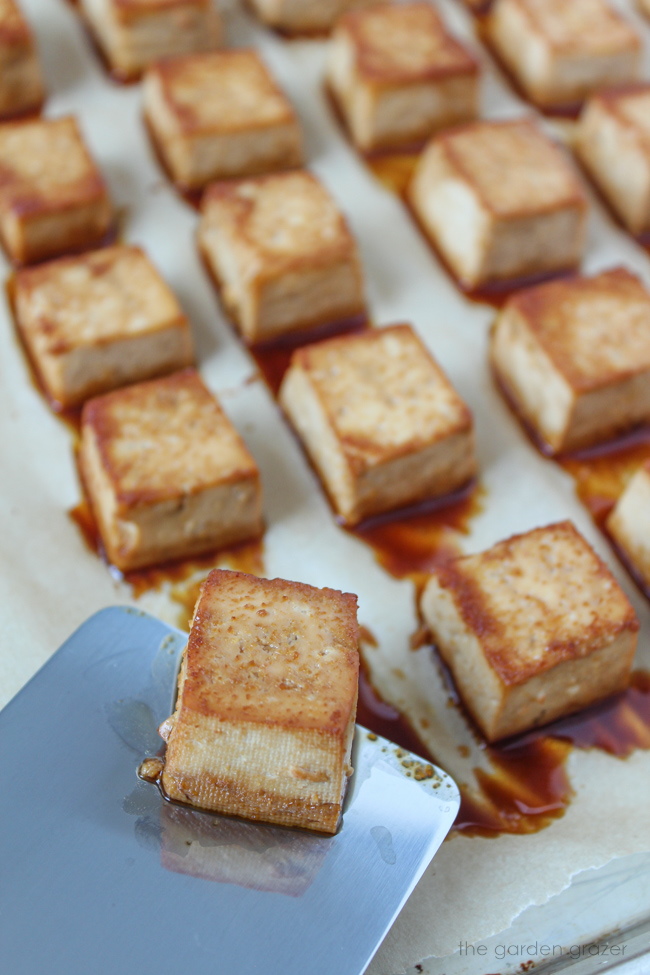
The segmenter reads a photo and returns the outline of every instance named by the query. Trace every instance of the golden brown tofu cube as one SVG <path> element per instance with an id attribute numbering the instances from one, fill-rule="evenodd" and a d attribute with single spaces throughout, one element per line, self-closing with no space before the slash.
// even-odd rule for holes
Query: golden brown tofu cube
<path id="1" fill-rule="evenodd" d="M 650 423 L 650 295 L 638 278 L 625 269 L 617 268 L 592 277 L 579 277 L 549 283 L 517 293 L 509 299 L 495 322 L 490 339 L 490 356 L 495 373 L 522 419 L 552 454 L 585 448 L 612 438 L 641 423 Z"/>
<path id="2" fill-rule="evenodd" d="M 220 289 L 223 301 L 248 343 L 257 343 L 286 333 L 361 315 L 365 308 L 362 271 L 356 243 L 337 205 L 322 184 L 310 172 L 299 171 L 213 185 L 204 193 L 198 237 L 200 251 Z"/>
<path id="3" fill-rule="evenodd" d="M 23 114 L 35 112 L 41 107 L 45 96 L 41 70 L 33 37 L 30 29 L 17 4 L 12 0 L 0 0 L 0 120 Z"/>
<path id="4" fill-rule="evenodd" d="M 547 723 L 626 689 L 637 644 L 638 619 L 612 574 L 570 522 L 566 521 L 518 535 L 497 544 L 485 552 L 456 559 L 433 574 L 423 594 L 421 608 L 439 652 L 450 669 L 464 704 L 489 742 Z"/>
<path id="5" fill-rule="evenodd" d="M 650 17 L 650 0 L 637 0 L 637 6 L 640 11 L 646 16 Z"/>
<path id="6" fill-rule="evenodd" d="M 410 325 L 398 325 L 332 339 L 296 350 L 280 390 L 280 401 L 321 477 L 337 512 L 352 525 L 370 516 L 445 495 L 467 484 L 476 473 L 472 415 Z"/>
<path id="7" fill-rule="evenodd" d="M 646 589 L 650 587 L 650 462 L 645 462 L 630 480 L 607 520 L 607 530 Z"/>
<path id="8" fill-rule="evenodd" d="M 621 221 L 631 233 L 638 235 L 650 231 L 650 84 L 603 92 L 590 99 L 583 110 L 577 130 L 575 148 L 580 160 L 600 191 Z"/>
<path id="9" fill-rule="evenodd" d="M 380 4 L 349 13 L 338 21 L 330 45 L 327 77 L 329 88 L 344 118 L 353 140 L 360 150 L 367 151 L 422 142 L 440 129 L 473 119 L 478 115 L 479 87 L 478 64 L 473 56 L 448 33 L 441 18 L 428 2 Z"/>
<path id="10" fill-rule="evenodd" d="M 256 464 L 222 408 L 194 370 L 189 369 L 164 378 L 130 386 L 88 401 L 83 408 L 79 461 L 82 477 L 109 561 L 124 571 L 217 549 L 259 536 L 263 529 L 260 479 Z"/>
<path id="11" fill-rule="evenodd" d="M 18 271 L 13 282 L 13 301 L 16 323 L 48 397 L 58 407 L 69 408 L 77 406 L 90 397 L 130 383 L 175 371 L 192 364 L 194 357 L 189 324 L 174 295 L 141 249 L 133 246 L 113 246 L 72 258 L 65 258 Z"/>
<path id="12" fill-rule="evenodd" d="M 376 2 L 376 0 L 250 0 L 250 5 L 260 19 L 269 26 L 288 34 L 320 34 L 330 30 L 339 16 L 346 11 L 364 7 Z"/>
<path id="13" fill-rule="evenodd" d="M 559 107 L 578 103 L 601 87 L 633 81 L 640 76 L 642 51 L 641 38 L 627 21 L 605 0 L 495 0 L 486 22 L 487 38 L 528 98 L 542 107 Z"/>
<path id="14" fill-rule="evenodd" d="M 19 264 L 29 264 L 73 250 L 81 250 L 100 243 L 110 228 L 113 214 L 109 197 L 101 174 L 89 153 L 75 119 L 70 116 L 56 119 L 6 123 L 0 126 L 0 236 L 10 259 Z"/>
<path id="15" fill-rule="evenodd" d="M 137 79 L 147 67 L 165 58 L 216 49 L 221 46 L 223 33 L 221 21 L 214 0 L 80 0 L 82 13 L 111 70 L 122 79 Z"/>
<path id="16" fill-rule="evenodd" d="M 145 116 L 159 152 L 174 182 L 187 189 L 199 189 L 214 180 L 251 175 L 298 167 L 303 161 L 301 129 L 295 111 L 256 51 L 243 49 L 192 55 L 167 60 L 151 68 L 145 76 L 144 89 Z"/>
<path id="17" fill-rule="evenodd" d="M 463 287 L 473 289 L 500 281 L 564 270 L 578 265 L 585 243 L 587 208 L 586 196 L 570 163 L 561 150 L 530 120 L 474 122 L 434 136 L 423 154 L 409 188 L 410 201 L 420 223 Z"/>
<path id="18" fill-rule="evenodd" d="M 204 584 L 196 608 L 180 672 L 176 710 L 160 730 L 167 743 L 162 785 L 169 798 L 229 815 L 334 833 L 338 826 L 347 779 L 351 773 L 350 760 L 356 710 L 359 658 L 356 596 L 278 579 L 268 580 L 226 570 L 212 570 Z"/>

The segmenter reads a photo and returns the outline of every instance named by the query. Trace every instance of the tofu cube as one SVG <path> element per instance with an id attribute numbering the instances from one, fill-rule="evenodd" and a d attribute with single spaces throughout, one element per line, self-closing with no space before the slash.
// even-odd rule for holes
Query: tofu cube
<path id="1" fill-rule="evenodd" d="M 490 339 L 490 354 L 494 371 L 520 416 L 549 453 L 564 453 L 586 448 L 618 436 L 638 424 L 650 422 L 650 295 L 638 278 L 625 269 L 617 268 L 597 275 L 553 282 L 520 292 L 511 297 L 497 317 Z"/>
<path id="2" fill-rule="evenodd" d="M 258 54 L 252 50 L 243 49 L 192 55 L 167 60 L 152 67 L 145 76 L 144 89 L 145 116 L 160 155 L 174 182 L 186 189 L 200 189 L 213 180 L 251 175 L 298 167 L 303 161 L 301 129 L 295 111 Z"/>
<path id="3" fill-rule="evenodd" d="M 650 460 L 642 465 L 629 482 L 608 518 L 606 525 L 608 532 L 645 588 L 650 588 Z"/>
<path id="4" fill-rule="evenodd" d="M 376 0 L 250 0 L 250 5 L 261 21 L 273 28 L 289 35 L 312 34 L 322 34 L 330 31 L 339 16 L 347 11 L 365 7 L 376 2 Z"/>
<path id="5" fill-rule="evenodd" d="M 641 75 L 642 39 L 624 17 L 605 0 L 495 0 L 486 22 L 487 39 L 527 97 L 541 107 L 548 109 L 575 105 L 602 87 L 626 83 L 637 79 Z"/>
<path id="6" fill-rule="evenodd" d="M 486 551 L 456 559 L 433 574 L 422 596 L 421 609 L 441 656 L 450 669 L 463 703 L 489 742 L 519 733 L 572 713 L 627 688 L 640 626 L 633 609 L 608 569 L 569 520 L 508 538 Z"/>
<path id="7" fill-rule="evenodd" d="M 572 268 L 579 263 L 585 245 L 587 200 L 572 166 L 561 150 L 530 120 L 475 122 L 434 136 L 421 158 L 409 188 L 410 201 L 418 221 L 464 288 L 470 289 L 527 276 L 546 274 Z"/>
<path id="8" fill-rule="evenodd" d="M 193 347 L 189 324 L 172 292 L 139 247 L 120 245 L 19 270 L 13 280 L 13 306 L 17 326 L 48 398 L 56 407 L 67 409 L 78 406 L 90 397 L 130 383 L 173 372 L 193 363 Z"/>
<path id="9" fill-rule="evenodd" d="M 582 113 L 576 133 L 575 149 L 581 162 L 617 216 L 631 233 L 639 235 L 650 231 L 650 85 L 646 84 L 629 88 L 600 93 L 589 100 Z"/>
<path id="10" fill-rule="evenodd" d="M 257 537 L 263 532 L 260 479 L 256 464 L 218 402 L 194 370 L 189 369 L 164 378 L 129 386 L 88 401 L 83 408 L 79 462 L 81 475 L 109 561 L 123 572 L 220 548 Z"/>
<path id="11" fill-rule="evenodd" d="M 221 20 L 213 0 L 79 0 L 82 14 L 112 72 L 122 80 L 136 80 L 146 68 L 164 58 L 212 50 L 221 47 L 223 35 Z"/>
<path id="12" fill-rule="evenodd" d="M 384 512 L 445 495 L 467 484 L 476 474 L 472 415 L 410 325 L 398 325 L 332 339 L 296 350 L 280 390 L 280 402 L 308 452 L 339 515 L 350 525 Z"/>
<path id="13" fill-rule="evenodd" d="M 650 0 L 637 0 L 637 7 L 645 16 L 650 17 Z"/>
<path id="14" fill-rule="evenodd" d="M 38 112 L 45 98 L 45 93 L 38 56 L 31 30 L 20 9 L 14 0 L 0 0 L 0 120 L 24 114 Z"/>
<path id="15" fill-rule="evenodd" d="M 162 786 L 169 798 L 227 815 L 332 833 L 337 830 L 348 776 L 355 723 L 359 661 L 358 648 L 357 599 L 354 595 L 277 579 L 269 580 L 217 568 L 209 574 L 198 600 L 180 672 L 176 710 L 160 730 L 167 743 Z"/>
<path id="16" fill-rule="evenodd" d="M 356 243 L 341 212 L 323 185 L 309 172 L 298 171 L 243 181 L 214 184 L 204 193 L 198 241 L 202 256 L 221 291 L 222 300 L 248 343 L 255 344 L 294 331 L 343 320 L 362 314 L 365 309 L 362 271 Z"/>
<path id="17" fill-rule="evenodd" d="M 74 250 L 86 249 L 101 242 L 110 229 L 113 217 L 112 207 L 104 181 L 86 146 L 76 121 L 72 116 L 54 119 L 6 123 L 0 126 L 0 238 L 8 255 L 16 264 L 28 264 Z"/>
<path id="18" fill-rule="evenodd" d="M 479 69 L 476 59 L 448 33 L 440 16 L 428 2 L 380 4 L 349 13 L 338 21 L 330 45 L 327 75 L 328 85 L 355 144 L 364 152 L 422 142 L 440 129 L 476 118 L 479 110 Z"/>

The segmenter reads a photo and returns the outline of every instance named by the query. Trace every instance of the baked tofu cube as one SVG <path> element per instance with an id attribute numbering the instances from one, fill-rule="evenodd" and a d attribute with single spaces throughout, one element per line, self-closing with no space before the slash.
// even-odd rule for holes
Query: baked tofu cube
<path id="1" fill-rule="evenodd" d="M 650 296 L 637 277 L 621 267 L 594 276 L 557 281 L 519 292 L 509 299 L 494 324 L 490 342 L 491 361 L 497 377 L 524 421 L 550 453 L 563 453 L 585 448 L 612 438 L 641 423 L 650 422 Z"/>
<path id="2" fill-rule="evenodd" d="M 83 410 L 79 460 L 81 474 L 108 558 L 122 572 L 215 549 L 257 537 L 263 530 L 259 473 L 256 464 L 215 397 L 208 391 L 195 371 L 189 369 L 164 378 L 130 386 L 88 401 Z"/>
<path id="3" fill-rule="evenodd" d="M 198 241 L 203 258 L 220 289 L 223 302 L 248 343 L 258 343 L 287 333 L 349 318 L 362 314 L 365 308 L 362 271 L 356 243 L 337 205 L 319 181 L 310 172 L 299 171 L 213 185 L 204 193 Z"/>
<path id="4" fill-rule="evenodd" d="M 34 40 L 30 29 L 17 4 L 12 0 L 0 0 L 0 120 L 38 111 L 43 103 L 45 95 L 40 66 Z"/>
<path id="5" fill-rule="evenodd" d="M 512 537 L 479 554 L 458 558 L 434 573 L 423 594 L 420 608 L 441 656 L 450 669 L 465 706 L 489 742 L 522 732 L 569 714 L 625 689 L 628 683 L 637 642 L 638 621 L 630 603 L 607 568 L 571 523 L 566 521 Z"/>
<path id="6" fill-rule="evenodd" d="M 329 31 L 337 19 L 346 11 L 364 7 L 376 2 L 376 0 L 250 0 L 250 5 L 260 19 L 267 25 L 287 34 L 321 34 Z"/>
<path id="7" fill-rule="evenodd" d="M 301 130 L 295 111 L 256 51 L 242 49 L 193 55 L 167 60 L 151 68 L 145 76 L 144 89 L 145 116 L 158 150 L 174 182 L 186 189 L 200 189 L 213 180 L 245 176 L 298 167 L 303 161 Z"/>
<path id="8" fill-rule="evenodd" d="M 181 667 L 176 710 L 160 730 L 167 743 L 162 785 L 168 797 L 205 809 L 249 819 L 334 833 L 339 823 L 347 778 L 351 773 L 350 760 L 355 724 L 359 663 L 356 595 L 276 579 L 268 580 L 226 570 L 212 570 L 202 588 Z"/>
<path id="9" fill-rule="evenodd" d="M 646 588 L 650 588 L 650 461 L 642 465 L 629 482 L 607 520 L 606 526 L 609 533 L 633 570 Z"/>
<path id="10" fill-rule="evenodd" d="M 632 81 L 639 77 L 641 67 L 642 45 L 640 37 L 628 22 L 605 0 L 495 0 L 486 22 L 487 38 L 526 96 L 542 108 L 570 106 L 580 102 L 600 88 Z"/>
<path id="11" fill-rule="evenodd" d="M 645 16 L 650 17 L 650 0 L 637 0 L 637 7 Z"/>
<path id="12" fill-rule="evenodd" d="M 18 271 L 13 282 L 13 304 L 17 326 L 50 401 L 60 408 L 76 407 L 90 397 L 130 383 L 179 370 L 193 363 L 193 348 L 189 325 L 174 295 L 141 249 L 133 246 L 113 246 L 72 258 L 65 258 Z"/>
<path id="13" fill-rule="evenodd" d="M 475 122 L 434 136 L 420 160 L 409 188 L 410 202 L 421 225 L 464 288 L 472 289 L 510 279 L 561 271 L 578 265 L 585 244 L 587 201 L 574 170 L 560 148 L 550 141 L 534 123 L 527 120 Z"/>
<path id="14" fill-rule="evenodd" d="M 79 0 L 84 17 L 111 70 L 123 80 L 137 79 L 146 68 L 164 58 L 211 50 L 221 47 L 223 31 L 220 18 L 213 0 Z"/>
<path id="15" fill-rule="evenodd" d="M 16 264 L 29 264 L 73 250 L 82 250 L 100 243 L 110 229 L 113 215 L 110 200 L 102 176 L 89 153 L 75 119 L 70 116 L 56 119 L 6 123 L 0 126 L 0 235 L 7 254 Z"/>
<path id="16" fill-rule="evenodd" d="M 583 165 L 617 216 L 631 233 L 639 235 L 650 231 L 650 85 L 641 85 L 634 88 L 600 93 L 588 101 L 581 116 L 576 135 L 575 149 Z"/>
<path id="17" fill-rule="evenodd" d="M 410 325 L 398 325 L 332 339 L 296 350 L 280 391 L 280 402 L 301 439 L 328 492 L 337 513 L 350 525 L 370 516 L 445 495 L 467 484 L 476 474 L 472 415 Z"/>
<path id="18" fill-rule="evenodd" d="M 478 64 L 472 55 L 448 33 L 439 15 L 427 1 L 395 4 L 382 4 L 349 13 L 337 23 L 330 46 L 327 77 L 329 88 L 344 118 L 354 142 L 362 152 L 423 142 L 439 129 L 473 119 L 478 115 L 479 87 Z"/>

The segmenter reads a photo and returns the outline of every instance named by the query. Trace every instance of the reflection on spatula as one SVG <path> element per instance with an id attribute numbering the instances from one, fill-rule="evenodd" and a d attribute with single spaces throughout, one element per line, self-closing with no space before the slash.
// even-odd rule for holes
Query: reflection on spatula
<path id="1" fill-rule="evenodd" d="M 115 608 L 102 611 L 84 623 L 0 715 L 0 775 L 9 786 L 0 797 L 3 828 L 0 838 L 3 958 L 14 975 L 57 969 L 72 975 L 113 975 L 117 971 L 219 973 L 358 975 L 365 967 L 453 823 L 459 806 L 458 789 L 446 773 L 357 726 L 353 757 L 354 770 L 339 831 L 333 838 L 219 817 L 166 803 L 155 789 L 135 778 L 136 766 L 155 741 L 155 726 L 169 714 L 179 656 L 186 636 L 137 610 Z"/>

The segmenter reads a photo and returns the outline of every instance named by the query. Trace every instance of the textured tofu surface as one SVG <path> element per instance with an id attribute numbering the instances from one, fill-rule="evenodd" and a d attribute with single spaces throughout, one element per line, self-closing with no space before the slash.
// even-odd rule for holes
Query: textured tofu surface
<path id="1" fill-rule="evenodd" d="M 632 233 L 639 234 L 650 231 L 650 85 L 644 84 L 599 93 L 588 102 L 580 118 L 575 145 L 578 156 L 603 195 L 619 218 Z"/>
<path id="2" fill-rule="evenodd" d="M 189 325 L 173 293 L 139 247 L 120 245 L 18 271 L 13 281 L 13 296 L 16 321 L 41 378 L 51 398 L 65 406 L 75 405 L 87 397 L 125 384 L 182 368 L 193 361 L 193 352 Z"/>
<path id="3" fill-rule="evenodd" d="M 492 282 L 571 268 L 579 262 L 585 242 L 587 201 L 575 171 L 561 149 L 550 140 L 533 121 L 522 120 L 475 122 L 435 135 L 423 153 L 409 188 L 409 198 L 419 221 L 464 287 L 473 288 Z"/>
<path id="4" fill-rule="evenodd" d="M 160 730 L 168 742 L 162 784 L 169 797 L 221 813 L 335 833 L 339 821 L 349 766 L 357 699 L 359 631 L 356 616 L 356 596 L 277 579 L 268 580 L 225 570 L 213 570 L 204 584 L 196 609 L 180 674 L 176 711 Z"/>
<path id="5" fill-rule="evenodd" d="M 242 49 L 190 55 L 165 61 L 151 69 L 151 77 L 157 79 L 163 99 L 169 114 L 169 123 L 180 133 L 191 135 L 201 133 L 234 132 L 295 121 L 295 114 L 287 98 L 274 80 L 260 56 L 253 50 Z"/>
<path id="6" fill-rule="evenodd" d="M 5 246 L 14 260 L 26 263 L 76 247 L 90 246 L 100 240 L 108 230 L 112 216 L 111 208 L 103 178 L 89 153 L 75 119 L 70 116 L 56 119 L 9 123 L 0 127 L 0 228 Z"/>
<path id="7" fill-rule="evenodd" d="M 650 461 L 642 465 L 629 482 L 610 515 L 607 522 L 607 529 L 633 570 L 639 577 L 646 587 L 650 587 Z"/>
<path id="8" fill-rule="evenodd" d="M 302 164 L 303 156 L 301 130 L 295 111 L 258 54 L 252 50 L 242 49 L 186 56 L 162 61 L 147 72 L 144 88 L 145 115 L 159 151 L 173 179 L 187 188 L 201 188 L 213 180 L 245 176 L 294 168 Z"/>
<path id="9" fill-rule="evenodd" d="M 82 415 L 81 470 L 108 555 L 119 568 L 128 569 L 215 548 L 259 535 L 262 530 L 259 475 L 255 462 L 220 405 L 194 370 L 188 369 L 167 377 L 126 387 L 86 402 Z"/>
<path id="10" fill-rule="evenodd" d="M 338 22 L 335 35 L 345 34 L 353 46 L 356 70 L 363 79 L 379 84 L 404 83 L 458 73 L 477 72 L 477 62 L 467 49 L 450 35 L 437 11 L 427 2 L 412 2 L 399 4 L 379 3 L 368 8 L 348 13 Z"/>
<path id="11" fill-rule="evenodd" d="M 354 142 L 364 151 L 425 140 L 439 129 L 475 118 L 478 113 L 478 63 L 468 50 L 448 33 L 442 20 L 430 4 L 416 1 L 402 4 L 381 4 L 349 13 L 338 22 L 331 42 L 328 61 L 328 85 L 343 115 Z"/>
<path id="12" fill-rule="evenodd" d="M 203 256 L 220 286 L 223 299 L 248 341 L 255 342 L 297 329 L 332 322 L 359 314 L 365 307 L 362 273 L 356 243 L 341 212 L 324 186 L 310 172 L 298 171 L 212 185 L 204 195 L 198 240 Z"/>
<path id="13" fill-rule="evenodd" d="M 495 0 L 486 22 L 487 37 L 528 97 L 543 107 L 561 106 L 579 102 L 598 89 L 635 80 L 640 73 L 642 48 L 640 38 L 630 24 L 605 0 L 549 0 Z"/>
<path id="14" fill-rule="evenodd" d="M 80 0 L 80 7 L 89 26 L 113 71 L 124 79 L 136 79 L 146 67 L 165 58 L 216 49 L 221 45 L 223 34 L 220 15 L 214 0 Z"/>
<path id="15" fill-rule="evenodd" d="M 532 28 L 552 50 L 564 54 L 595 54 L 637 51 L 641 45 L 640 38 L 632 27 L 607 0 L 573 0 L 569 3 L 564 0 L 506 0 L 520 10 Z"/>
<path id="16" fill-rule="evenodd" d="M 562 522 L 507 539 L 484 552 L 457 559 L 434 574 L 423 595 L 422 610 L 441 653 L 451 669 L 466 706 L 489 739 L 500 738 L 553 719 L 623 689 L 629 677 L 639 625 L 631 605 L 610 572 L 570 522 Z"/>
<path id="17" fill-rule="evenodd" d="M 476 471 L 471 413 L 410 325 L 397 325 L 330 340 L 296 350 L 281 389 L 280 400 L 319 471 L 339 513 L 350 522 L 400 506 L 448 493 L 469 481 Z"/>
<path id="18" fill-rule="evenodd" d="M 522 216 L 533 216 L 570 206 L 587 206 L 584 194 L 576 174 L 562 150 L 549 139 L 535 123 L 523 119 L 511 121 L 480 121 L 437 136 L 435 141 L 456 173 L 476 194 L 484 208 L 498 218 L 507 219 Z"/>
<path id="19" fill-rule="evenodd" d="M 45 95 L 39 61 L 31 31 L 17 4 L 12 0 L 0 0 L 0 118 L 9 118 L 24 113 L 36 111 L 42 103 Z"/>
<path id="20" fill-rule="evenodd" d="M 524 419 L 555 452 L 576 449 L 606 440 L 638 423 L 650 421 L 650 296 L 639 279 L 624 268 L 617 268 L 592 277 L 581 277 L 553 282 L 517 293 L 506 303 L 496 322 L 491 338 L 491 358 L 497 373 Z"/>

